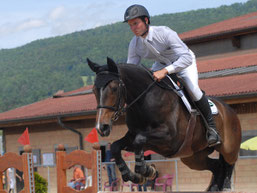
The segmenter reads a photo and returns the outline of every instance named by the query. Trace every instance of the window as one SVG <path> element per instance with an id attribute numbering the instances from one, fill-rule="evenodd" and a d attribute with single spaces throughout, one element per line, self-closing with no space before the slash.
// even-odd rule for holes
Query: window
<path id="1" fill-rule="evenodd" d="M 41 164 L 41 150 L 39 149 L 32 149 L 33 158 L 34 166 L 37 166 Z"/>
<path id="2" fill-rule="evenodd" d="M 39 149 L 32 149 L 33 159 L 34 166 L 39 166 L 41 163 L 41 150 Z M 24 152 L 23 148 L 24 149 L 23 145 L 22 147 L 21 145 L 19 148 L 19 155 L 22 155 Z"/>
<path id="3" fill-rule="evenodd" d="M 54 153 L 43 153 L 42 158 L 43 156 L 43 166 L 54 166 L 55 164 L 55 157 Z"/>

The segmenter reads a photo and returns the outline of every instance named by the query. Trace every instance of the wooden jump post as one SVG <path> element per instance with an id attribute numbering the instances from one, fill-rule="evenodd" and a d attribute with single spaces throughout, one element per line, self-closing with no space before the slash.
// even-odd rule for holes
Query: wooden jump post
<path id="1" fill-rule="evenodd" d="M 34 174 L 32 150 L 30 145 L 25 145 L 24 148 L 24 152 L 21 156 L 15 153 L 9 152 L 0 157 L 0 176 L 1 174 L 0 183 L 0 193 L 8 193 L 3 188 L 2 176 L 4 171 L 5 171 L 9 168 L 13 168 L 17 169 L 22 172 L 23 172 L 24 184 L 24 189 L 19 193 L 35 193 Z"/>
<path id="2" fill-rule="evenodd" d="M 76 150 L 68 154 L 66 154 L 65 150 L 63 145 L 59 144 L 61 145 L 58 145 L 58 150 L 56 153 L 56 157 L 57 179 L 57 193 L 78 193 L 76 192 L 85 193 L 96 193 L 101 190 L 101 175 L 100 171 L 101 157 L 101 153 L 100 151 L 92 150 L 91 154 L 86 152 L 87 151 L 80 150 Z M 92 186 L 88 187 L 84 190 L 79 191 L 75 190 L 70 187 L 67 186 L 67 179 L 66 170 L 70 168 L 75 165 L 82 165 L 86 167 L 87 168 L 92 170 Z"/>

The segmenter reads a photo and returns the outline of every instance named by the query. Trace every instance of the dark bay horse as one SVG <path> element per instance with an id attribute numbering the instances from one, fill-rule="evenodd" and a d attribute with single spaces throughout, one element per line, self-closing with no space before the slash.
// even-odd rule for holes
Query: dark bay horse
<path id="1" fill-rule="evenodd" d="M 128 127 L 128 132 L 123 137 L 112 144 L 111 150 L 124 181 L 131 181 L 134 183 L 144 183 L 147 177 L 153 178 L 155 174 L 155 170 L 144 162 L 144 151 L 148 150 L 152 150 L 161 155 L 170 158 L 179 157 L 183 163 L 192 169 L 199 170 L 208 170 L 212 172 L 212 179 L 207 191 L 219 191 L 231 189 L 231 177 L 235 163 L 238 157 L 241 139 L 241 129 L 239 121 L 234 111 L 227 105 L 216 99 L 212 98 L 219 111 L 218 115 L 214 115 L 217 127 L 222 139 L 222 143 L 214 147 L 208 147 L 206 136 L 206 131 L 204 122 L 201 116 L 196 116 L 195 121 L 192 115 L 186 108 L 178 94 L 173 90 L 163 88 L 159 83 L 154 81 L 149 70 L 141 66 L 129 64 L 117 64 L 109 58 L 107 58 L 107 65 L 101 66 L 87 59 L 90 67 L 96 74 L 96 78 L 93 90 L 96 97 L 98 108 L 96 119 L 96 128 L 101 136 L 107 136 L 111 133 L 112 123 L 126 110 L 126 123 Z M 135 153 L 135 172 L 132 172 L 127 166 L 121 155 L 121 150 L 131 151 Z M 207 157 L 215 150 L 219 152 L 219 159 L 214 159 Z M 193 124 L 193 128 L 189 126 Z"/>

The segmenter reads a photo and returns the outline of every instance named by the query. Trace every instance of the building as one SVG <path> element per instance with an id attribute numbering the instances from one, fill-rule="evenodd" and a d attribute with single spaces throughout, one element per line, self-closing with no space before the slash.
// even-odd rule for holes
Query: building
<path id="1" fill-rule="evenodd" d="M 243 140 L 257 135 L 257 27 L 257 11 L 249 14 L 223 21 L 194 30 L 180 34 L 181 37 L 195 53 L 197 57 L 199 74 L 200 79 L 199 82 L 201 88 L 209 95 L 218 97 L 222 99 L 232 107 L 238 114 L 243 131 Z M 82 140 L 92 129 L 95 123 L 96 107 L 96 102 L 93 95 L 90 91 L 91 87 L 84 87 L 77 90 L 65 93 L 58 93 L 52 97 L 35 103 L 5 112 L 0 114 L 0 127 L 3 131 L 3 136 L 4 150 L 7 152 L 13 152 L 22 153 L 22 147 L 17 141 L 27 126 L 29 128 L 30 140 L 33 149 L 35 165 L 39 173 L 47 179 L 51 179 L 50 182 L 51 193 L 56 192 L 56 179 L 54 163 L 54 153 L 58 144 L 64 144 L 68 152 L 77 149 L 91 150 L 91 144 Z M 239 159 L 236 165 L 236 172 L 233 177 L 233 186 L 236 191 L 252 191 L 257 189 L 257 162 L 256 151 L 252 152 L 242 150 L 239 154 L 243 156 L 252 155 L 253 157 L 246 159 Z M 202 191 L 208 186 L 211 176 L 209 172 L 200 172 L 191 170 L 178 161 L 178 179 L 177 183 L 179 191 Z M 99 138 L 103 146 L 109 141 L 113 141 L 119 138 L 125 134 L 127 129 L 123 117 L 114 126 L 113 130 L 110 136 L 106 138 Z M 173 165 L 160 164 L 161 173 L 169 167 L 173 172 L 175 170 Z"/>

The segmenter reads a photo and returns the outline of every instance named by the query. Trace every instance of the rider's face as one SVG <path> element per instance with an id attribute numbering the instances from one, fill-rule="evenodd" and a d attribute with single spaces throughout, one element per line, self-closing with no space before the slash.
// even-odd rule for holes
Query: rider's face
<path id="1" fill-rule="evenodd" d="M 129 25 L 132 32 L 137 36 L 141 36 L 147 29 L 147 27 L 145 23 L 139 18 L 134 18 L 136 19 L 132 19 L 128 21 L 128 25 Z M 144 37 L 148 34 L 146 34 L 142 37 Z"/>

